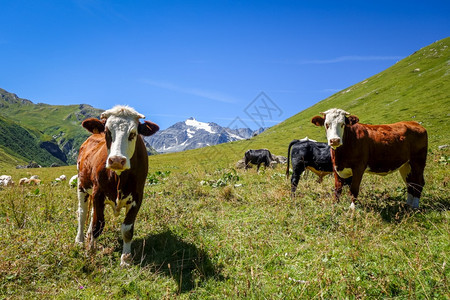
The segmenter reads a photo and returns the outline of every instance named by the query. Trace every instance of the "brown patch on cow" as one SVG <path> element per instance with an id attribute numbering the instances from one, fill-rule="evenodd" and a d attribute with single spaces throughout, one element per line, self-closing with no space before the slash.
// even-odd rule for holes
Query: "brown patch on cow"
<path id="1" fill-rule="evenodd" d="M 365 171 L 368 170 L 373 173 L 385 174 L 398 169 L 408 162 L 411 166 L 411 170 L 406 179 L 407 183 L 408 193 L 419 199 L 424 185 L 423 171 L 426 163 L 428 141 L 426 129 L 416 122 L 406 121 L 392 124 L 376 125 L 370 125 L 358 123 L 351 125 L 345 126 L 343 137 L 344 142 L 342 146 L 332 150 L 332 159 L 333 165 L 338 172 L 347 169 L 352 169 L 353 179 L 350 190 L 352 195 L 355 200 L 358 195 L 361 180 Z M 342 181 L 339 176 L 335 176 L 335 180 L 336 198 L 339 198 L 340 192 L 342 188 Z"/>

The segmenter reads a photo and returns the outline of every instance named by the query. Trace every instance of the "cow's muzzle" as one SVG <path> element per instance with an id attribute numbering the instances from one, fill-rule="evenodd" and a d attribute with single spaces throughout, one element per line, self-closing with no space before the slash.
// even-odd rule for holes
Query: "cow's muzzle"
<path id="1" fill-rule="evenodd" d="M 329 145 L 334 148 L 336 148 L 340 146 L 341 146 L 341 139 L 339 138 L 334 138 L 329 140 Z"/>
<path id="2" fill-rule="evenodd" d="M 108 158 L 108 161 L 107 168 L 111 169 L 115 171 L 123 171 L 125 167 L 126 163 L 126 157 L 118 156 L 112 156 Z"/>

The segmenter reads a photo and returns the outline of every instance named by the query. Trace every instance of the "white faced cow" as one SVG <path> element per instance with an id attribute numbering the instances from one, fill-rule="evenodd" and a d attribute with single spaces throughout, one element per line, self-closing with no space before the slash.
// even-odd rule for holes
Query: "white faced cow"
<path id="1" fill-rule="evenodd" d="M 338 200 L 342 190 L 343 179 L 353 176 L 350 189 L 352 197 L 352 208 L 354 208 L 354 202 L 358 195 L 361 180 L 365 172 L 384 175 L 398 170 L 407 185 L 408 194 L 406 203 L 413 208 L 418 208 L 422 190 L 425 183 L 423 174 L 426 163 L 428 139 L 426 130 L 416 122 L 408 121 L 382 125 L 369 125 L 359 123 L 358 117 L 352 115 L 341 109 L 331 109 L 323 113 L 323 117 L 317 116 L 312 119 L 313 124 L 325 127 L 328 143 L 331 148 L 331 156 L 335 174 L 335 196 Z"/>
<path id="2" fill-rule="evenodd" d="M 144 185 L 148 171 L 148 158 L 145 146 L 141 135 L 149 136 L 160 130 L 157 124 L 147 121 L 141 124 L 138 120 L 145 117 L 128 106 L 117 106 L 101 114 L 101 120 L 93 118 L 84 121 L 81 125 L 93 134 L 83 143 L 80 149 L 77 163 L 78 171 L 78 230 L 76 238 L 77 243 L 84 243 L 84 226 L 88 210 L 89 197 L 92 197 L 93 214 L 87 236 L 90 242 L 89 247 L 94 250 L 96 240 L 102 232 L 105 223 L 104 218 L 105 203 L 111 205 L 116 216 L 120 213 L 122 207 L 126 207 L 126 215 L 121 228 L 123 240 L 123 249 L 121 257 L 121 266 L 127 266 L 131 258 L 131 243 L 133 235 L 135 219 L 142 203 Z"/>

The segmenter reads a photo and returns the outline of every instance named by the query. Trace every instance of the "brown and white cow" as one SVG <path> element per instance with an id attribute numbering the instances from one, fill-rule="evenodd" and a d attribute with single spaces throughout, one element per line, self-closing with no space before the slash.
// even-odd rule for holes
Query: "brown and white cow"
<path id="1" fill-rule="evenodd" d="M 117 106 L 101 114 L 101 120 L 93 118 L 83 121 L 82 126 L 93 134 L 84 142 L 80 148 L 77 164 L 78 170 L 78 230 L 76 238 L 77 243 L 84 243 L 84 226 L 88 210 L 89 197 L 92 196 L 92 205 L 93 211 L 90 226 L 87 233 L 90 249 L 94 249 L 96 240 L 102 232 L 105 223 L 104 218 L 105 203 L 111 205 L 116 216 L 118 216 L 122 207 L 126 207 L 126 215 L 121 227 L 123 242 L 123 249 L 121 257 L 121 266 L 127 266 L 131 258 L 131 243 L 133 235 L 135 218 L 140 208 L 143 197 L 143 191 L 148 170 L 148 158 L 146 148 L 141 135 L 149 136 L 160 130 L 157 124 L 147 121 L 141 124 L 138 120 L 145 117 L 128 106 Z"/>
<path id="2" fill-rule="evenodd" d="M 426 130 L 416 122 L 408 121 L 382 125 L 369 125 L 359 123 L 359 119 L 343 110 L 334 108 L 322 113 L 324 117 L 316 116 L 312 119 L 312 123 L 318 126 L 325 126 L 328 143 L 331 147 L 331 154 L 335 175 L 335 197 L 338 201 L 342 190 L 343 179 L 353 176 L 350 191 L 352 198 L 351 208 L 354 208 L 354 202 L 358 196 L 360 185 L 364 172 L 385 175 L 398 170 L 407 186 L 407 204 L 414 208 L 418 208 L 422 190 L 425 183 L 423 174 L 426 163 L 428 139 Z"/>

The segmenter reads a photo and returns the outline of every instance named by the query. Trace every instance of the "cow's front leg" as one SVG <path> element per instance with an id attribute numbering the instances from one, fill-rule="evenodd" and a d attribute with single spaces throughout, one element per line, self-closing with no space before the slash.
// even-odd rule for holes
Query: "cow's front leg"
<path id="1" fill-rule="evenodd" d="M 132 260 L 131 249 L 131 245 L 134 232 L 134 223 L 130 224 L 123 223 L 121 227 L 121 229 L 123 240 L 123 248 L 122 252 L 120 265 L 121 267 L 125 267 L 129 266 Z"/>
<path id="2" fill-rule="evenodd" d="M 78 218 L 78 224 L 77 235 L 75 241 L 77 243 L 83 244 L 84 240 L 84 227 L 86 220 L 87 212 L 88 214 L 89 195 L 85 190 L 78 185 L 78 192 L 77 192 L 79 204 L 78 202 L 78 208 L 77 212 Z"/>
<path id="3" fill-rule="evenodd" d="M 351 199 L 352 197 L 352 202 L 350 206 L 350 209 L 355 209 L 355 203 L 357 200 L 357 199 L 359 193 L 360 185 L 364 172 L 364 170 L 360 170 L 352 169 L 352 173 L 353 175 L 351 179 L 350 189 Z"/>
<path id="4" fill-rule="evenodd" d="M 335 186 L 334 197 L 336 202 L 339 202 L 343 187 L 343 182 L 342 177 L 341 179 L 335 170 L 334 172 L 335 182 Z"/>
<path id="5" fill-rule="evenodd" d="M 248 170 L 250 161 L 249 162 L 246 158 L 244 162 L 245 164 L 245 168 L 244 168 L 246 172 Z"/>
<path id="6" fill-rule="evenodd" d="M 131 248 L 132 241 L 134 233 L 134 225 L 136 217 L 140 207 L 142 196 L 138 197 L 133 197 L 133 201 L 131 203 L 130 208 L 127 213 L 124 221 L 121 226 L 121 229 L 123 241 L 123 247 L 120 266 L 125 267 L 129 266 L 132 261 Z M 139 200 L 134 200 L 137 199 Z"/>

